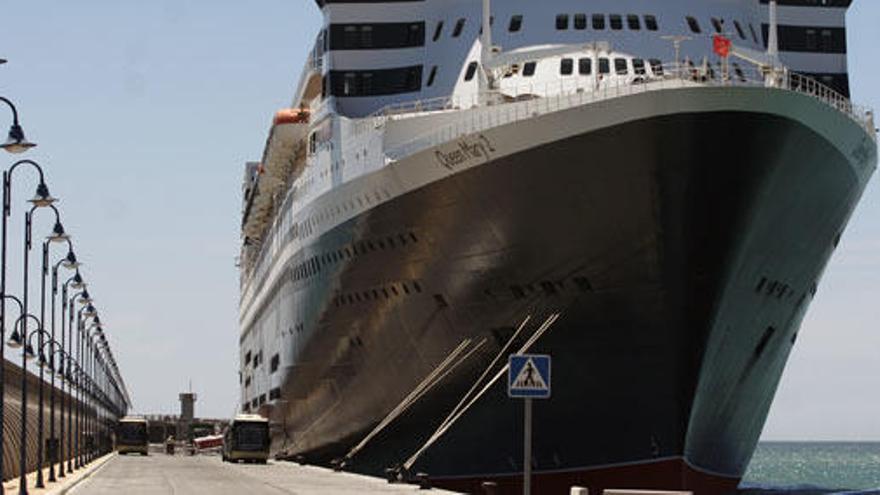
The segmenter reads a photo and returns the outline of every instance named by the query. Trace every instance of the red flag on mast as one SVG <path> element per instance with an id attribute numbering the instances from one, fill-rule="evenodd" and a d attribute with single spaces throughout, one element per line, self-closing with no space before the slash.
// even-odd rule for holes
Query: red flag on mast
<path id="1" fill-rule="evenodd" d="M 732 44 L 731 40 L 724 36 L 716 33 L 713 37 L 713 49 L 715 53 L 721 57 L 727 58 L 729 55 Z"/>

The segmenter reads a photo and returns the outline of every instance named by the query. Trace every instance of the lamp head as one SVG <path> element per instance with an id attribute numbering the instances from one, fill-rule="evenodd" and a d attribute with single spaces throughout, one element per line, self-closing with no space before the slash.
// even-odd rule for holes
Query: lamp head
<path id="1" fill-rule="evenodd" d="M 66 268 L 71 269 L 75 269 L 82 265 L 77 259 L 75 254 L 72 249 L 69 250 L 67 255 L 62 262 L 62 265 Z M 78 273 L 74 278 L 74 282 L 76 281 L 76 277 L 79 277 L 81 283 L 81 278 Z"/>
<path id="2" fill-rule="evenodd" d="M 30 342 L 25 343 L 24 351 L 24 355 L 25 359 L 29 359 L 34 357 L 35 356 L 33 347 Z"/>
<path id="3" fill-rule="evenodd" d="M 60 221 L 56 221 L 56 222 L 53 228 L 52 234 L 47 237 L 47 240 L 51 242 L 65 242 L 69 239 L 69 235 L 65 231 L 63 226 Z"/>
<path id="4" fill-rule="evenodd" d="M 22 347 L 22 338 L 20 332 L 16 329 L 14 329 L 7 342 L 8 347 L 16 349 Z"/>
<path id="5" fill-rule="evenodd" d="M 45 182 L 40 182 L 37 187 L 35 194 L 33 198 L 29 200 L 35 207 L 45 207 L 50 205 L 57 201 L 56 198 L 52 197 Z"/>
<path id="6" fill-rule="evenodd" d="M 22 127 L 18 123 L 14 123 L 10 128 L 7 140 L 4 144 L 0 145 L 3 149 L 12 154 L 20 154 L 37 145 L 26 140 Z"/>
<path id="7" fill-rule="evenodd" d="M 89 294 L 87 290 L 84 289 L 79 300 L 79 303 L 85 305 L 89 305 L 93 301 Z"/>
<path id="8" fill-rule="evenodd" d="M 85 284 L 81 275 L 78 271 L 77 271 L 72 280 L 71 287 L 76 290 L 77 290 L 81 289 L 85 287 Z"/>
<path id="9" fill-rule="evenodd" d="M 83 316 L 87 317 L 94 317 L 97 315 L 97 311 L 95 307 L 91 304 L 89 304 L 85 309 L 85 311 L 83 311 Z"/>

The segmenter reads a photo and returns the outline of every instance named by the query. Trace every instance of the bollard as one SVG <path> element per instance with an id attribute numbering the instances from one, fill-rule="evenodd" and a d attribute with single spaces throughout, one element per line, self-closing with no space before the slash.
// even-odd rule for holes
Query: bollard
<path id="1" fill-rule="evenodd" d="M 398 472 L 397 468 L 392 467 L 385 469 L 386 479 L 389 484 L 396 483 L 398 480 Z"/>
<path id="2" fill-rule="evenodd" d="M 416 473 L 416 479 L 420 490 L 430 490 L 431 486 L 428 474 L 423 472 Z"/>
<path id="3" fill-rule="evenodd" d="M 343 470 L 344 464 L 344 460 L 339 458 L 338 458 L 331 460 L 331 466 L 334 472 L 340 472 Z"/>
<path id="4" fill-rule="evenodd" d="M 498 495 L 498 483 L 490 481 L 481 482 L 481 486 L 483 490 L 485 495 Z"/>
<path id="5" fill-rule="evenodd" d="M 570 489 L 570 495 L 589 495 L 589 492 L 588 488 L 584 487 L 572 486 Z"/>

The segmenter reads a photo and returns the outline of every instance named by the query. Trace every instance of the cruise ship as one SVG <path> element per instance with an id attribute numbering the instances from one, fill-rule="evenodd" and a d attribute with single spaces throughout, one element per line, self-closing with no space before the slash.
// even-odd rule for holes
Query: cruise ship
<path id="1" fill-rule="evenodd" d="M 245 165 L 240 266 L 240 410 L 269 417 L 275 456 L 397 479 L 416 479 L 466 493 L 483 493 L 485 483 L 496 483 L 498 493 L 520 493 L 523 483 L 523 406 L 507 396 L 504 369 L 509 353 L 549 353 L 553 359 L 552 398 L 534 402 L 533 493 L 564 494 L 570 487 L 679 489 L 712 494 L 735 490 L 752 456 L 785 364 L 824 270 L 877 164 L 876 132 L 871 112 L 849 101 L 845 21 L 847 0 L 316 0 L 323 17 L 290 106 L 275 114 L 260 160 Z"/>

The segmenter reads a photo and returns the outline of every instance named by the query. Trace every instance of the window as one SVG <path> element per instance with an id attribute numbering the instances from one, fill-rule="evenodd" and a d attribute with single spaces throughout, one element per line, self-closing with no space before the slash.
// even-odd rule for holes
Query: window
<path id="1" fill-rule="evenodd" d="M 429 75 L 426 85 L 427 86 L 429 87 L 433 85 L 436 76 L 437 70 L 437 66 L 433 66 Z"/>
<path id="2" fill-rule="evenodd" d="M 508 29 L 510 33 L 511 32 L 519 32 L 522 26 L 523 16 L 521 15 L 515 15 L 511 17 Z"/>
<path id="3" fill-rule="evenodd" d="M 627 17 L 627 24 L 629 29 L 634 30 L 641 30 L 640 18 L 636 15 L 630 14 Z"/>
<path id="4" fill-rule="evenodd" d="M 806 49 L 810 51 L 816 51 L 818 47 L 818 40 L 817 31 L 814 29 L 806 29 L 805 34 Z"/>
<path id="5" fill-rule="evenodd" d="M 567 30 L 569 25 L 569 16 L 566 14 L 560 14 L 556 16 L 556 22 L 555 22 L 557 30 Z"/>
<path id="6" fill-rule="evenodd" d="M 592 14 L 592 25 L 593 29 L 598 30 L 605 30 L 605 16 L 602 14 Z"/>
<path id="7" fill-rule="evenodd" d="M 741 82 L 746 82 L 746 78 L 743 72 L 743 71 L 738 63 L 735 62 L 732 64 L 734 69 L 735 73 Z"/>
<path id="8" fill-rule="evenodd" d="M 614 61 L 615 70 L 616 74 L 621 75 L 628 75 L 628 67 L 627 60 L 622 58 L 615 58 Z"/>
<path id="9" fill-rule="evenodd" d="M 835 52 L 835 45 L 832 32 L 830 29 L 823 29 L 821 32 L 822 51 L 827 52 Z"/>
<path id="10" fill-rule="evenodd" d="M 244 363 L 246 365 L 250 364 L 252 358 L 251 351 L 249 351 L 245 354 Z"/>
<path id="11" fill-rule="evenodd" d="M 691 31 L 698 34 L 701 33 L 701 29 L 699 24 L 698 22 L 694 17 L 688 16 L 686 20 Z"/>
<path id="12" fill-rule="evenodd" d="M 722 34 L 724 30 L 723 27 L 723 20 L 718 18 L 712 17 L 711 22 L 717 34 Z"/>
<path id="13" fill-rule="evenodd" d="M 583 30 L 587 28 L 587 18 L 586 14 L 580 13 L 582 14 L 574 14 L 574 28 L 577 30 Z"/>
<path id="14" fill-rule="evenodd" d="M 612 30 L 619 30 L 623 29 L 623 23 L 621 15 L 615 14 L 611 14 L 609 17 L 609 25 Z"/>
<path id="15" fill-rule="evenodd" d="M 425 22 L 411 22 L 409 23 L 382 23 L 360 24 L 333 24 L 329 27 L 330 45 L 330 50 L 388 49 L 424 46 L 425 40 Z"/>
<path id="16" fill-rule="evenodd" d="M 280 358 L 279 354 L 276 354 L 271 358 L 270 363 L 270 373 L 274 373 L 278 369 L 280 362 Z"/>
<path id="17" fill-rule="evenodd" d="M 452 37 L 455 38 L 459 37 L 461 35 L 465 25 L 465 18 L 461 18 L 457 20 L 456 25 L 455 25 L 453 30 Z"/>
<path id="18" fill-rule="evenodd" d="M 245 380 L 245 387 L 249 387 L 251 384 L 251 377 L 247 377 Z"/>
<path id="19" fill-rule="evenodd" d="M 632 60 L 634 72 L 636 75 L 646 75 L 645 63 L 643 59 L 636 58 Z"/>
<path id="20" fill-rule="evenodd" d="M 649 59 L 649 63 L 654 76 L 661 76 L 664 74 L 662 62 L 658 59 Z"/>
<path id="21" fill-rule="evenodd" d="M 270 390 L 269 399 L 272 400 L 276 400 L 281 398 L 281 391 L 279 387 L 277 387 Z"/>
<path id="22" fill-rule="evenodd" d="M 439 39 L 442 34 L 442 32 L 444 25 L 444 20 L 443 22 L 442 20 L 437 22 L 436 26 L 432 40 L 435 42 Z"/>
<path id="23" fill-rule="evenodd" d="M 758 44 L 759 42 L 757 34 L 753 24 L 750 23 L 749 26 L 750 31 L 752 39 L 753 39 L 754 43 Z"/>
<path id="24" fill-rule="evenodd" d="M 573 59 L 569 58 L 562 58 L 560 65 L 560 75 L 571 75 L 573 72 Z"/>
<path id="25" fill-rule="evenodd" d="M 609 74 L 610 72 L 610 60 L 604 57 L 599 59 L 599 73 L 602 74 Z"/>
<path id="26" fill-rule="evenodd" d="M 590 75 L 592 72 L 592 59 L 588 58 L 580 58 L 578 65 L 578 71 L 580 75 Z"/>
<path id="27" fill-rule="evenodd" d="M 742 40 L 746 40 L 746 36 L 744 31 L 740 23 L 736 20 L 734 20 L 734 25 L 738 35 Z"/>
<path id="28" fill-rule="evenodd" d="M 468 64 L 465 75 L 464 81 L 471 81 L 474 77 L 476 73 L 478 66 L 478 62 L 474 61 Z"/>
<path id="29" fill-rule="evenodd" d="M 386 95 L 420 91 L 422 82 L 422 66 L 412 66 L 399 68 L 356 71 L 330 71 L 330 84 L 331 94 L 335 96 L 346 96 L 350 97 Z"/>
<path id="30" fill-rule="evenodd" d="M 525 62 L 523 69 L 523 76 L 526 77 L 531 77 L 535 74 L 537 62 L 531 61 L 526 63 Z"/>
<path id="31" fill-rule="evenodd" d="M 650 31 L 658 31 L 658 25 L 656 17 L 652 15 L 645 15 L 644 17 L 646 29 Z"/>

